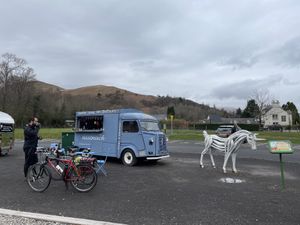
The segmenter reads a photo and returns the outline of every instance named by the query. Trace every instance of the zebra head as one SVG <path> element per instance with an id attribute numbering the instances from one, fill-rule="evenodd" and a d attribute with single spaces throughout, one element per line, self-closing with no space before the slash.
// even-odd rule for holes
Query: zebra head
<path id="1" fill-rule="evenodd" d="M 256 140 L 257 140 L 255 132 L 254 134 L 250 132 L 249 133 L 247 136 L 247 141 L 250 145 L 252 150 L 256 150 Z"/>

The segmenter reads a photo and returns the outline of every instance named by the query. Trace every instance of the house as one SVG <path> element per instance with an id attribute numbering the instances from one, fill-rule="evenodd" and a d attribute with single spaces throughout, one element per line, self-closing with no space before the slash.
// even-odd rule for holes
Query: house
<path id="1" fill-rule="evenodd" d="M 224 123 L 231 124 L 237 123 L 238 124 L 258 124 L 258 121 L 254 118 L 222 118 L 222 122 Z"/>
<path id="2" fill-rule="evenodd" d="M 263 115 L 262 120 L 263 125 L 264 123 L 264 128 L 267 128 L 274 125 L 279 125 L 283 127 L 290 126 L 292 125 L 292 113 L 289 111 L 284 111 L 280 105 L 279 101 L 275 100 L 272 103 L 271 108 Z"/>
<path id="3" fill-rule="evenodd" d="M 255 124 L 259 123 L 254 119 L 256 118 L 225 118 L 218 115 L 209 115 L 206 121 L 204 121 L 205 123 L 218 124 L 235 124 L 233 123 L 242 124 Z"/>
<path id="4" fill-rule="evenodd" d="M 222 117 L 218 115 L 209 115 L 207 118 L 207 123 L 214 123 L 212 124 L 218 123 L 222 123 Z"/>

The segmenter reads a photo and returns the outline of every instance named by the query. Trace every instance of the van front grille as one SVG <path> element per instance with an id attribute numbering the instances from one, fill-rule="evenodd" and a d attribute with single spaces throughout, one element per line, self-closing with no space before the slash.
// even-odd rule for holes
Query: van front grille
<path id="1" fill-rule="evenodd" d="M 165 135 L 159 135 L 159 148 L 160 154 L 167 153 L 167 150 L 166 139 Z"/>

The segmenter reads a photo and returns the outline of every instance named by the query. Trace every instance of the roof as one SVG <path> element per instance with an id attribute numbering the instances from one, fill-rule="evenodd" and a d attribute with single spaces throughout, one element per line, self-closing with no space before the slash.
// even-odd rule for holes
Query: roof
<path id="1" fill-rule="evenodd" d="M 86 111 L 76 112 L 76 116 L 94 116 L 106 114 L 116 114 L 121 113 L 138 112 L 142 112 L 135 109 L 114 109 L 112 110 L 102 110 L 90 111 Z"/>
<path id="2" fill-rule="evenodd" d="M 222 122 L 222 119 L 220 115 L 212 114 L 213 115 L 209 115 L 208 120 L 212 122 Z"/>
<path id="3" fill-rule="evenodd" d="M 76 112 L 76 116 L 98 116 L 106 114 L 120 114 L 120 118 L 122 119 L 126 119 L 144 120 L 153 120 L 157 121 L 158 120 L 154 117 L 150 115 L 146 114 L 141 111 L 134 109 L 119 109 L 115 110 L 104 110 L 92 111 Z"/>
<path id="4" fill-rule="evenodd" d="M 9 124 L 14 124 L 15 122 L 13 118 L 8 114 L 0 111 L 0 123 Z"/>
<path id="5" fill-rule="evenodd" d="M 121 113 L 120 116 L 121 119 L 125 119 L 132 120 L 130 119 L 141 120 L 153 120 L 157 121 L 157 119 L 156 118 L 152 116 L 141 112 L 136 112 L 138 113 Z"/>

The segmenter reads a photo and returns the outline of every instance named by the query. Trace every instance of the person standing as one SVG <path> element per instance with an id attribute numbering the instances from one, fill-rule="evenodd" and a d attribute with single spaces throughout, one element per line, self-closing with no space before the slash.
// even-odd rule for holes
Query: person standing
<path id="1" fill-rule="evenodd" d="M 23 150 L 25 154 L 24 174 L 25 178 L 27 176 L 27 172 L 29 167 L 34 164 L 38 162 L 38 158 L 36 152 L 35 154 L 38 143 L 39 138 L 38 134 L 40 126 L 39 122 L 37 117 L 33 117 L 28 121 L 29 123 L 25 126 L 24 131 L 24 143 Z"/>

